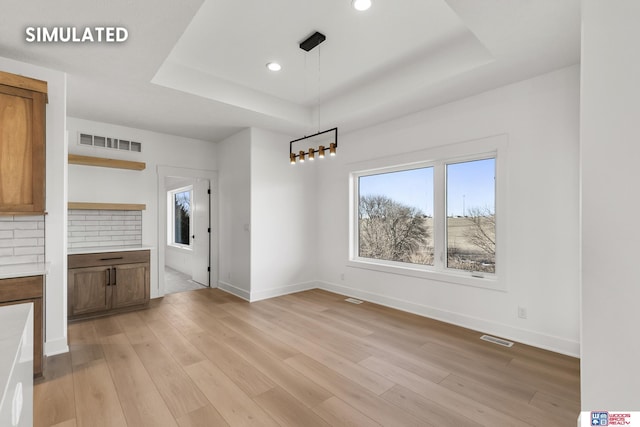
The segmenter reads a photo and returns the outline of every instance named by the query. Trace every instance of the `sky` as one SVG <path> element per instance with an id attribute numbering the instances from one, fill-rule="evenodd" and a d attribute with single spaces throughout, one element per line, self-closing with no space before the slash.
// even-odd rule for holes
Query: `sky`
<path id="1" fill-rule="evenodd" d="M 473 207 L 483 208 L 487 207 L 493 212 L 495 208 L 495 158 L 475 161 L 451 164 L 447 165 L 447 216 L 453 216 L 462 215 Z M 433 167 L 415 169 L 359 177 L 359 186 L 360 196 L 369 195 L 384 195 L 396 201 L 419 209 L 428 216 L 433 216 Z"/>

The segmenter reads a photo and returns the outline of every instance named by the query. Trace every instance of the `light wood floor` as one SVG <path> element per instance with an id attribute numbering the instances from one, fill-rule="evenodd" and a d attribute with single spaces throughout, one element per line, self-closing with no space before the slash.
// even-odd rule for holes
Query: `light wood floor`
<path id="1" fill-rule="evenodd" d="M 343 301 L 344 297 L 318 289 L 250 304 L 214 288 L 171 295 L 153 302 L 148 310 L 69 324 L 70 353 L 48 358 L 44 379 L 35 384 L 35 426 L 248 426 L 457 426 L 575 426 L 579 408 L 579 360 L 518 344 L 509 349 L 481 341 L 478 333 L 372 304 L 353 305 Z"/>

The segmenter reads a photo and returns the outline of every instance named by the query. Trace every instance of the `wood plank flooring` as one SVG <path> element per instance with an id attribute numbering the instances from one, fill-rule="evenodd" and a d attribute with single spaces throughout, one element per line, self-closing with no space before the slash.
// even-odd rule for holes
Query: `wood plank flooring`
<path id="1" fill-rule="evenodd" d="M 342 296 L 317 289 L 250 304 L 215 288 L 174 294 L 153 301 L 147 310 L 69 324 L 70 353 L 48 358 L 44 378 L 36 383 L 34 391 L 34 426 L 126 426 L 133 427 L 156 426 L 438 426 L 575 426 L 579 408 L 579 360 L 519 344 L 509 349 L 479 340 L 480 333 L 369 303 L 355 305 L 345 302 Z"/>

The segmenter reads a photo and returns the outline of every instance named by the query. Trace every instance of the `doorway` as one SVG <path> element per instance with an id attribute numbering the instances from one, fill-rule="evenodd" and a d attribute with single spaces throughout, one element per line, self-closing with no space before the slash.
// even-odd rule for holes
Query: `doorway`
<path id="1" fill-rule="evenodd" d="M 217 254 L 214 250 L 217 246 L 215 204 L 216 173 L 212 171 L 204 171 L 167 167 L 158 167 L 158 176 L 159 231 L 158 236 L 158 296 L 178 292 L 200 289 L 207 287 L 217 287 Z"/>

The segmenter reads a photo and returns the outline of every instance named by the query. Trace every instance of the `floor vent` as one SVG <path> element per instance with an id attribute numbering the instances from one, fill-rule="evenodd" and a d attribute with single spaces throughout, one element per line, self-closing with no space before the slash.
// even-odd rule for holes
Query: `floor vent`
<path id="1" fill-rule="evenodd" d="M 83 133 L 79 133 L 78 138 L 78 144 L 81 145 L 128 151 L 141 152 L 142 143 L 128 140 L 94 135 Z"/>
<path id="2" fill-rule="evenodd" d="M 353 298 L 346 298 L 344 301 L 354 304 L 362 304 L 363 302 L 363 301 Z"/>
<path id="3" fill-rule="evenodd" d="M 506 340 L 487 335 L 484 335 L 480 337 L 480 339 L 486 341 L 506 347 L 511 347 L 515 344 L 514 343 Z"/>

